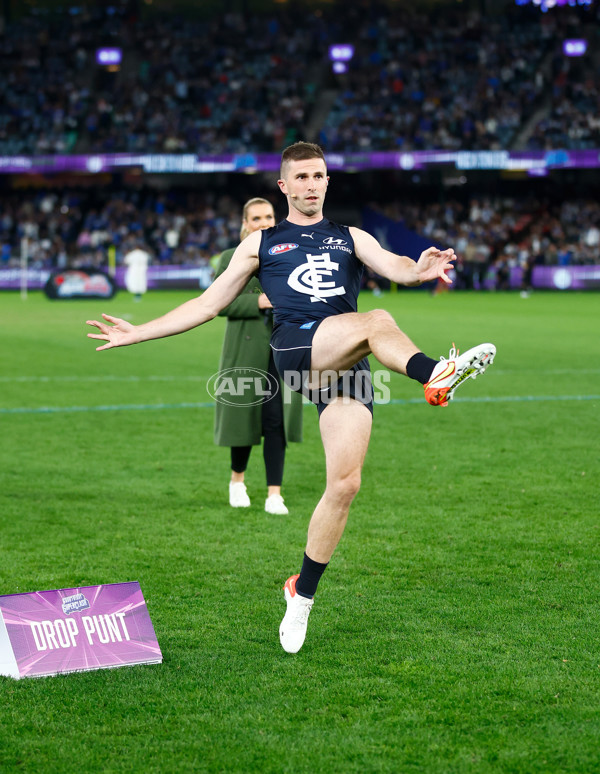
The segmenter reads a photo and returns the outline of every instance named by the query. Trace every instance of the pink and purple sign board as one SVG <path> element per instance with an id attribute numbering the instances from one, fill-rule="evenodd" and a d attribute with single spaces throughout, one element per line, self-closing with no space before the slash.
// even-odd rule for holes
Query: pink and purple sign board
<path id="1" fill-rule="evenodd" d="M 139 583 L 127 582 L 112 584 L 0 596 L 0 674 L 16 678 L 53 675 L 63 673 L 139 664 L 162 663 L 162 655 Z"/>

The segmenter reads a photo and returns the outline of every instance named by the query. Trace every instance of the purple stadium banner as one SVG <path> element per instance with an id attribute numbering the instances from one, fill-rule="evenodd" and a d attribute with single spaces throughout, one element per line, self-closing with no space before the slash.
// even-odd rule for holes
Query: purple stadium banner
<path id="1" fill-rule="evenodd" d="M 200 290 L 200 282 L 204 280 L 206 272 L 206 268 L 193 265 L 148 266 L 147 276 L 148 288 L 152 290 L 174 288 L 172 289 L 191 288 Z M 19 290 L 21 286 L 21 268 L 14 267 L 4 269 L 0 268 L 0 290 Z M 32 290 L 43 289 L 52 273 L 50 269 L 39 269 L 29 268 L 27 272 L 27 289 Z M 125 279 L 126 267 L 118 266 L 114 276 L 115 283 L 120 290 L 125 288 Z M 108 272 L 107 267 L 103 267 L 102 272 Z"/>
<path id="2" fill-rule="evenodd" d="M 194 174 L 224 172 L 275 172 L 279 170 L 280 154 L 231 154 L 208 156 L 192 154 L 159 154 L 115 153 L 116 154 L 26 156 L 0 156 L 0 174 L 43 174 L 69 172 L 105 173 L 138 169 L 150 174 Z M 501 150 L 479 151 L 423 151 L 352 153 L 325 153 L 329 169 L 341 171 L 359 171 L 373 169 L 400 169 L 405 171 L 446 166 L 459 170 L 507 170 L 531 172 L 535 174 L 554 169 L 567 168 L 600 168 L 600 149 L 574 150 L 558 150 L 546 151 L 515 151 Z"/>
<path id="3" fill-rule="evenodd" d="M 138 664 L 162 663 L 162 655 L 138 581 L 112 584 L 0 596 L 0 674 L 18 679 L 25 677 L 42 676 Z"/>
<path id="4" fill-rule="evenodd" d="M 535 289 L 573 290 L 600 289 L 600 265 L 588 265 L 586 266 L 536 266 L 533 271 L 532 284 Z M 154 290 L 172 288 L 187 288 L 200 290 L 199 282 L 204 272 L 203 267 L 180 265 L 178 266 L 152 266 L 148 268 L 148 288 Z M 21 270 L 16 268 L 0 269 L 0 290 L 19 290 L 21 286 Z M 29 290 L 42 290 L 51 273 L 49 270 L 29 269 L 27 275 L 27 286 Z M 522 271 L 519 267 L 513 267 L 510 274 L 510 287 L 516 289 L 520 287 Z M 116 271 L 115 278 L 118 287 L 123 290 L 125 269 L 119 266 Z M 495 283 L 491 274 L 485 285 L 491 287 Z"/>

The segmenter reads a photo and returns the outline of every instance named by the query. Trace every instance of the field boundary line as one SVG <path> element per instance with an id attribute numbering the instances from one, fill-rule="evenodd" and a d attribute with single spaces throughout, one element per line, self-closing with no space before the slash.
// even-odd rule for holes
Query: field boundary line
<path id="1" fill-rule="evenodd" d="M 136 404 L 86 406 L 48 407 L 22 407 L 8 408 L 0 407 L 0 415 L 76 413 L 118 411 L 135 411 L 192 409 L 214 408 L 215 402 L 182 402 L 184 403 Z M 545 402 L 554 401 L 568 402 L 573 401 L 578 402 L 583 401 L 600 400 L 600 395 L 572 395 L 550 396 L 531 396 L 470 397 L 456 398 L 451 402 L 455 404 L 464 403 Z M 425 405 L 424 398 L 412 398 L 410 399 L 395 399 L 376 405 L 380 407 L 387 405 Z M 307 401 L 304 405 L 312 405 Z"/>
<path id="2" fill-rule="evenodd" d="M 141 376 L 131 375 L 116 375 L 104 374 L 95 376 L 87 375 L 33 376 L 0 376 L 0 383 L 4 384 L 17 383 L 34 383 L 63 382 L 68 383 L 89 382 L 93 383 L 112 382 L 195 382 L 207 382 L 209 377 L 188 374 L 179 376 L 171 375 L 145 375 Z M 567 375 L 600 374 L 600 368 L 586 368 L 584 369 L 494 369 L 491 375 L 495 377 L 529 372 L 544 375 Z"/>

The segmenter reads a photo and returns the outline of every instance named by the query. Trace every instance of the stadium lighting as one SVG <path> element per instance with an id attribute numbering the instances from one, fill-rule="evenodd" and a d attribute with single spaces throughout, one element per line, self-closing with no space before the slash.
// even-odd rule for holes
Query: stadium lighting
<path id="1" fill-rule="evenodd" d="M 337 74 L 342 74 L 348 72 L 348 62 L 354 57 L 354 46 L 350 44 L 334 44 L 329 47 L 328 57 L 332 63 L 332 71 Z"/>
<path id="2" fill-rule="evenodd" d="M 563 54 L 570 57 L 583 56 L 587 50 L 587 41 L 584 39 L 568 39 L 563 42 Z"/>
<path id="3" fill-rule="evenodd" d="M 335 61 L 332 66 L 333 72 L 337 74 L 342 74 L 348 72 L 348 67 L 346 63 L 341 61 Z"/>
<path id="4" fill-rule="evenodd" d="M 121 48 L 109 47 L 104 47 L 96 50 L 96 63 L 103 66 L 120 65 L 122 60 L 122 52 Z"/>
<path id="5" fill-rule="evenodd" d="M 549 10 L 556 7 L 588 7 L 593 4 L 593 0 L 515 0 L 516 6 L 525 6 L 531 4 L 540 8 L 541 11 L 545 13 Z"/>
<path id="6" fill-rule="evenodd" d="M 329 47 L 329 59 L 333 62 L 348 62 L 354 57 L 354 46 L 350 44 L 334 44 Z"/>

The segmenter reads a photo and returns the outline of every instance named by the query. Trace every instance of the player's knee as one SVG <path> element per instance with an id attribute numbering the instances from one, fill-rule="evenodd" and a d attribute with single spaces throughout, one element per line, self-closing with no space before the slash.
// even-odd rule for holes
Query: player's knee
<path id="1" fill-rule="evenodd" d="M 332 482 L 329 487 L 333 495 L 341 502 L 350 504 L 360 489 L 361 481 L 361 475 L 360 470 L 357 470 L 339 477 Z"/>
<path id="2" fill-rule="evenodd" d="M 394 319 L 391 314 L 387 311 L 383 309 L 376 309 L 369 312 L 371 320 L 372 325 L 379 327 L 386 327 L 391 325 L 395 326 L 396 324 Z"/>

